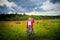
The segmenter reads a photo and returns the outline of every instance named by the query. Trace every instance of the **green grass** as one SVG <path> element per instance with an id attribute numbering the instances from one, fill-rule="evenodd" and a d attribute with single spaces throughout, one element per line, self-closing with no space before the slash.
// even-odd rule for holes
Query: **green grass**
<path id="1" fill-rule="evenodd" d="M 60 30 L 59 32 L 60 28 L 60 20 L 35 20 L 34 27 L 34 35 L 28 36 L 26 32 L 26 21 L 0 21 L 0 40 L 56 40 L 60 39 Z M 16 22 L 20 22 L 20 24 L 16 24 Z"/>

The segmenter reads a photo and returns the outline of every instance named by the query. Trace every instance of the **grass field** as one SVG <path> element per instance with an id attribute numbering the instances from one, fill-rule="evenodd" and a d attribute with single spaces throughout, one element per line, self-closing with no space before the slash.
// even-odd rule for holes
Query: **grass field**
<path id="1" fill-rule="evenodd" d="M 34 34 L 30 36 L 27 35 L 26 30 L 26 21 L 0 21 L 0 40 L 59 40 L 60 38 L 60 19 L 55 19 L 57 20 L 35 20 L 34 27 Z"/>

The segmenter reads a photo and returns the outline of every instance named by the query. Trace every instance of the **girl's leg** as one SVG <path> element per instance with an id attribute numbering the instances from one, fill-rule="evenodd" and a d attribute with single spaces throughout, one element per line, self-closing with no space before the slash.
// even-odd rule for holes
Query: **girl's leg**
<path id="1" fill-rule="evenodd" d="M 31 28 L 29 24 L 28 26 L 28 35 L 32 34 L 31 33 L 31 30 L 30 32 Z"/>

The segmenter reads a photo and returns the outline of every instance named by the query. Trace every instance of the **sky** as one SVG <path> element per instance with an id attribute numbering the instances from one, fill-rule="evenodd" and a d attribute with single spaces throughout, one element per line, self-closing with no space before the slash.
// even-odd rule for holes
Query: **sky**
<path id="1" fill-rule="evenodd" d="M 28 15 L 60 15 L 60 0 L 0 0 L 0 14 L 7 14 L 5 13 L 9 14 L 13 14 L 18 13 L 18 14 L 25 13 Z"/>

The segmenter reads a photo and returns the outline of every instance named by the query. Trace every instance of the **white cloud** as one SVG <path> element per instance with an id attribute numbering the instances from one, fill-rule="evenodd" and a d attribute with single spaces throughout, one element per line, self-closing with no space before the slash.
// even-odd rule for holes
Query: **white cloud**
<path id="1" fill-rule="evenodd" d="M 13 6 L 17 6 L 14 2 L 10 2 L 7 0 L 0 0 L 0 6 L 6 5 L 8 8 L 9 12 L 6 13 L 9 14 L 14 14 L 16 13 L 12 11 L 16 11 L 11 7 Z"/>
<path id="2" fill-rule="evenodd" d="M 50 10 L 51 12 L 51 10 L 55 11 L 60 10 L 59 4 L 60 5 L 59 3 L 54 4 L 49 1 L 51 0 L 47 0 L 47 1 L 43 3 L 43 5 L 39 8 L 42 8 L 44 10 Z"/>
<path id="3" fill-rule="evenodd" d="M 42 8 L 44 10 L 51 10 L 53 5 L 53 4 L 48 1 L 50 0 L 47 0 L 47 1 L 43 3 L 43 5 L 39 8 Z"/>
<path id="4" fill-rule="evenodd" d="M 29 15 L 44 15 L 42 16 L 47 15 L 51 15 L 49 16 L 56 15 L 60 15 L 60 5 L 59 7 L 60 4 L 58 3 L 54 4 L 50 2 L 50 0 L 45 1 L 47 2 L 43 2 L 43 5 L 38 8 L 42 8 L 44 10 L 48 10 L 50 11 L 42 12 L 35 12 L 35 9 L 37 9 L 37 7 L 35 7 L 34 12 L 31 12 L 25 14 Z M 11 7 L 13 6 L 17 8 L 18 10 L 19 11 L 24 11 L 25 12 L 25 8 L 23 8 L 19 6 L 18 6 L 13 2 L 9 2 L 6 0 L 0 0 L 0 5 L 4 5 L 4 4 L 8 6 L 10 11 L 7 13 L 9 14 L 13 14 L 11 13 L 15 14 L 16 13 L 11 11 L 12 10 L 16 11 L 12 8 Z M 40 0 L 36 1 L 38 0 L 34 1 L 36 0 L 30 0 L 36 3 L 37 1 L 37 5 L 38 5 L 42 4 L 42 0 L 41 1 L 40 3 Z M 20 14 L 19 12 L 18 15 L 19 14 Z M 21 13 L 21 14 L 22 14 L 23 13 Z"/>
<path id="5" fill-rule="evenodd" d="M 48 1 L 44 2 L 42 6 L 39 7 L 42 8 L 44 10 L 46 10 L 46 12 L 41 12 L 39 13 L 38 11 L 38 14 L 43 15 L 52 15 L 50 16 L 55 15 L 60 15 L 60 3 L 58 3 L 54 4 L 49 1 L 51 0 L 46 0 Z M 48 11 L 47 12 L 47 10 L 48 10 Z"/>
<path id="6" fill-rule="evenodd" d="M 34 12 L 24 13 L 27 15 L 37 15 L 48 16 L 53 16 L 60 15 L 60 14 L 52 11 L 52 14 L 49 10 L 49 12 Z"/>
<path id="7" fill-rule="evenodd" d="M 0 5 L 4 5 L 4 4 L 8 6 L 8 7 L 15 6 L 16 6 L 15 3 L 11 2 L 9 2 L 6 0 L 0 0 Z"/>

